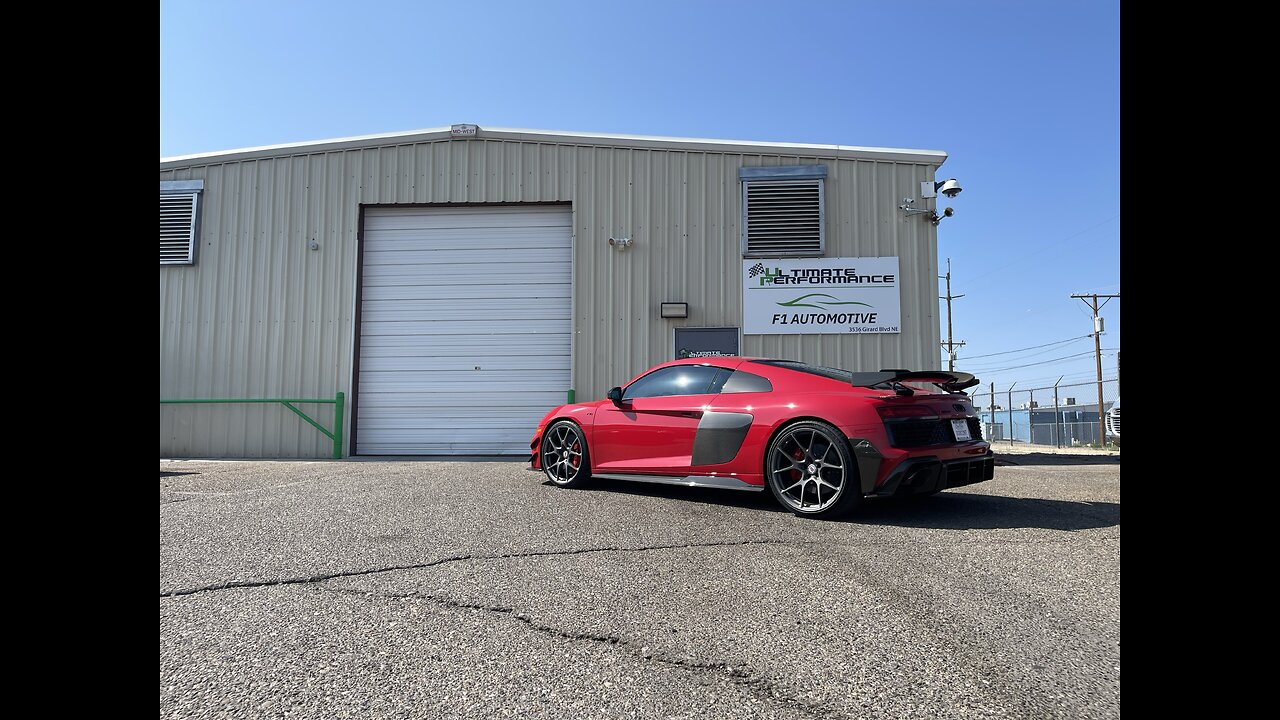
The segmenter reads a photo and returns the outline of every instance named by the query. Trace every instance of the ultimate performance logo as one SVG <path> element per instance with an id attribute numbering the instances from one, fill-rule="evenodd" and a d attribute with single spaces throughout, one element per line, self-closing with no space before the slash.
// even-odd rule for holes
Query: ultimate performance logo
<path id="1" fill-rule="evenodd" d="M 900 333 L 900 304 L 898 290 L 898 258 L 881 258 L 836 258 L 776 261 L 767 266 L 764 262 L 744 263 L 744 324 L 749 334 L 846 333 Z"/>
<path id="2" fill-rule="evenodd" d="M 830 285 L 893 286 L 896 281 L 896 274 L 859 274 L 855 267 L 841 268 L 792 268 L 787 275 L 779 268 L 768 270 L 759 262 L 748 270 L 749 276 L 754 279 L 759 276 L 760 286 L 777 285 Z"/>

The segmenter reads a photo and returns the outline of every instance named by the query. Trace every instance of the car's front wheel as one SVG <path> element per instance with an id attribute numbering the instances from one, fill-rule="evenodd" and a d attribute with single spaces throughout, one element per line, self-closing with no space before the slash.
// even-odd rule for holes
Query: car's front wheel
<path id="1" fill-rule="evenodd" d="M 847 439 L 833 426 L 819 421 L 800 421 L 785 427 L 770 445 L 765 458 L 766 479 L 774 495 L 781 504 L 799 516 L 832 519 L 851 512 L 862 500 L 861 488 Z"/>
<path id="2" fill-rule="evenodd" d="M 588 482 L 591 474 L 586 440 L 581 430 L 575 423 L 568 421 L 560 421 L 550 426 L 544 435 L 541 446 L 541 465 L 549 481 L 558 486 L 565 487 L 580 487 Z"/>

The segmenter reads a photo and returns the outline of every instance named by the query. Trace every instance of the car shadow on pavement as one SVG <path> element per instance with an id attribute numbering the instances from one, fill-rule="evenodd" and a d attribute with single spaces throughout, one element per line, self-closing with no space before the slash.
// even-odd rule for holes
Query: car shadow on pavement
<path id="1" fill-rule="evenodd" d="M 584 490 L 653 497 L 659 497 L 705 504 L 747 508 L 769 512 L 784 512 L 783 508 L 778 505 L 768 490 L 753 492 L 623 481 L 595 478 Z"/>
<path id="2" fill-rule="evenodd" d="M 870 498 L 844 522 L 859 524 L 957 530 L 1034 528 L 1054 530 L 1082 530 L 1118 526 L 1120 522 L 1120 503 L 1071 501 L 945 492 L 933 496 L 913 499 Z"/>
<path id="3" fill-rule="evenodd" d="M 1099 465 L 1120 465 L 1120 455 L 1059 454 L 1055 453 L 1014 453 L 1002 454 L 997 450 L 995 454 L 995 461 L 997 466 L 1040 466 Z"/>
<path id="4" fill-rule="evenodd" d="M 918 498 L 866 498 L 860 507 L 849 516 L 836 521 L 841 523 L 956 530 L 1037 528 L 1055 530 L 1082 530 L 1116 526 L 1120 525 L 1120 504 L 1109 502 L 1084 502 L 974 494 L 963 492 L 944 492 L 933 496 Z M 740 508 L 773 513 L 790 513 L 779 505 L 768 491 L 754 493 L 597 479 L 585 491 L 667 498 L 687 502 Z"/>

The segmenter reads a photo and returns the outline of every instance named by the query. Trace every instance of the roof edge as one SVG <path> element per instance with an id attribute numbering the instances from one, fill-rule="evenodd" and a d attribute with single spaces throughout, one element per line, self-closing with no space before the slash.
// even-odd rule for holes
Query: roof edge
<path id="1" fill-rule="evenodd" d="M 619 147 L 657 148 L 776 154 L 901 161 L 940 166 L 948 157 L 945 151 L 836 145 L 692 138 L 481 127 L 476 140 L 498 140 Z M 159 158 L 161 170 L 224 162 L 271 157 L 282 157 L 370 147 L 381 147 L 451 139 L 450 128 L 444 127 L 312 141 L 289 143 Z M 473 138 L 457 138 L 462 143 Z"/>

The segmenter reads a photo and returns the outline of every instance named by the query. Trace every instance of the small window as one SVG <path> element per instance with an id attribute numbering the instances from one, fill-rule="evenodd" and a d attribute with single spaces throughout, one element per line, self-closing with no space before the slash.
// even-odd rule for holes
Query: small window
<path id="1" fill-rule="evenodd" d="M 825 215 L 824 208 L 826 167 L 821 165 L 783 167 L 742 167 L 739 172 L 742 183 L 742 248 L 744 257 L 791 257 L 822 256 L 825 251 Z"/>
<path id="2" fill-rule="evenodd" d="M 719 394 L 723 389 L 725 384 L 734 373 L 734 371 L 729 369 L 719 369 L 708 389 L 708 394 Z"/>
<path id="3" fill-rule="evenodd" d="M 720 371 L 720 368 L 698 365 L 681 365 L 659 369 L 640 378 L 627 387 L 623 395 L 623 399 L 629 399 L 706 394 L 712 382 Z"/>
<path id="4" fill-rule="evenodd" d="M 160 186 L 160 265 L 194 265 L 200 195 L 203 189 L 203 181 L 161 181 Z"/>
<path id="5" fill-rule="evenodd" d="M 772 392 L 773 388 L 771 383 L 767 378 L 744 371 L 738 369 L 723 385 L 722 392 L 727 394 L 738 393 Z"/>

